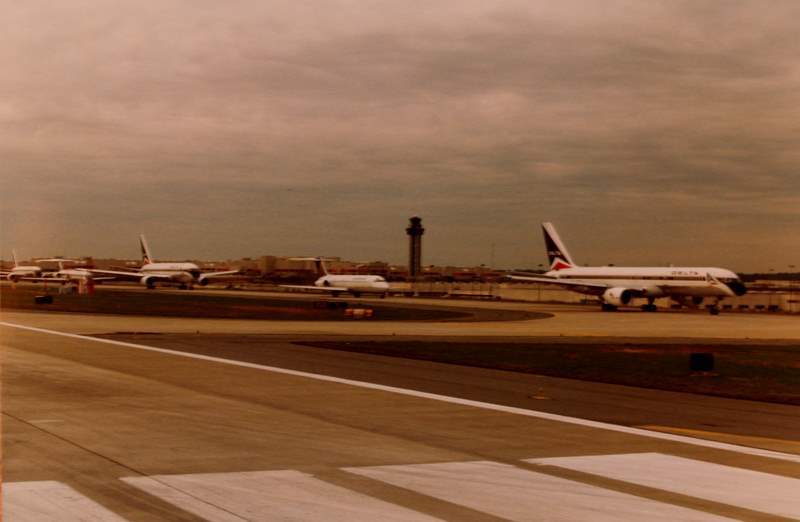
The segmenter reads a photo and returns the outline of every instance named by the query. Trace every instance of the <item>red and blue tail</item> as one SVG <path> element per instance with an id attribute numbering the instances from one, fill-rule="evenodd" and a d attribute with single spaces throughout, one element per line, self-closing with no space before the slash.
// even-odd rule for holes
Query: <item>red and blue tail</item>
<path id="1" fill-rule="evenodd" d="M 552 223 L 547 222 L 542 224 L 547 254 L 550 265 L 550 270 L 560 270 L 577 266 L 573 261 L 569 253 L 561 240 Z"/>

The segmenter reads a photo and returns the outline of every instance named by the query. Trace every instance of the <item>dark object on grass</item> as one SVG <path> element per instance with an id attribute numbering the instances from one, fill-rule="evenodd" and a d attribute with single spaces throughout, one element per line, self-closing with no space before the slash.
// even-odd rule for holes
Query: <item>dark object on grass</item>
<path id="1" fill-rule="evenodd" d="M 706 352 L 690 353 L 690 370 L 693 372 L 712 372 L 714 368 L 714 354 Z"/>
<path id="2" fill-rule="evenodd" d="M 36 295 L 34 298 L 34 302 L 37 304 L 52 304 L 53 302 L 53 296 L 51 295 Z"/>

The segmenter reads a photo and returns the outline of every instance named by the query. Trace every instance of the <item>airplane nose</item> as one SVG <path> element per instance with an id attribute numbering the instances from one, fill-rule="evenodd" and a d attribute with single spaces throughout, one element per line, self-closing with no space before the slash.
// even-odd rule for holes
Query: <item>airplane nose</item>
<path id="1" fill-rule="evenodd" d="M 736 296 L 741 296 L 745 294 L 747 290 L 744 284 L 739 280 L 735 280 L 726 283 L 727 286 L 733 291 Z"/>

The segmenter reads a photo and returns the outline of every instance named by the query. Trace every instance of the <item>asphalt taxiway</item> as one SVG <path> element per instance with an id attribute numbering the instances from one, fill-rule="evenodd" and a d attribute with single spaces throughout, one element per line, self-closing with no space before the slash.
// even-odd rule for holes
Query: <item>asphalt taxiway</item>
<path id="1" fill-rule="evenodd" d="M 551 319 L 503 322 L 299 322 L 2 312 L 5 521 L 64 521 L 419 520 L 475 521 L 526 520 L 800 520 L 800 441 L 800 407 L 708 397 L 328 350 L 294 344 L 299 339 L 329 339 L 344 336 L 446 336 L 615 335 L 619 332 L 644 337 L 798 339 L 797 318 L 733 315 L 714 317 L 697 314 L 603 314 L 579 308 L 542 306 L 535 309 L 555 314 Z M 212 341 L 219 334 L 260 334 L 263 341 L 249 345 L 247 357 Z"/>

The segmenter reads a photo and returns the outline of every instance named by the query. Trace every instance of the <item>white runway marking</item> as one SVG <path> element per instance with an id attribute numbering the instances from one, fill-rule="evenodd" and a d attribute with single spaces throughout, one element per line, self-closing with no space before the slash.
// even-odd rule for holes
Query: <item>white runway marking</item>
<path id="1" fill-rule="evenodd" d="M 276 521 L 293 522 L 297 521 L 364 522 L 382 521 L 391 522 L 442 522 L 436 518 L 325 482 L 305 473 L 291 470 L 274 471 L 177 475 L 164 475 L 153 477 L 134 477 L 121 479 L 127 483 L 211 522 Z"/>
<path id="2" fill-rule="evenodd" d="M 8 522 L 126 522 L 126 520 L 112 512 L 65 484 L 54 481 L 3 483 L 3 512 L 4 520 Z"/>
<path id="3" fill-rule="evenodd" d="M 223 364 L 272 372 L 377 390 L 438 401 L 548 420 L 663 440 L 671 441 L 746 454 L 800 463 L 800 455 L 789 454 L 780 452 L 665 433 L 651 431 L 561 415 L 520 408 L 501 405 L 389 386 L 282 368 L 161 348 L 144 345 L 62 332 L 0 321 L 0 325 L 30 331 L 136 349 Z"/>
<path id="4" fill-rule="evenodd" d="M 640 453 L 638 454 L 606 455 L 575 457 L 530 459 L 525 462 L 555 466 L 624 481 L 771 514 L 795 518 L 800 518 L 800 480 L 766 473 L 656 453 Z"/>
<path id="5" fill-rule="evenodd" d="M 470 462 L 352 468 L 344 468 L 349 472 L 361 475 L 443 500 L 514 521 L 563 521 L 590 520 L 599 522 L 636 521 L 672 522 L 678 520 L 688 522 L 726 521 L 730 519 L 689 509 L 530 471 L 494 462 L 478 461 Z"/>

